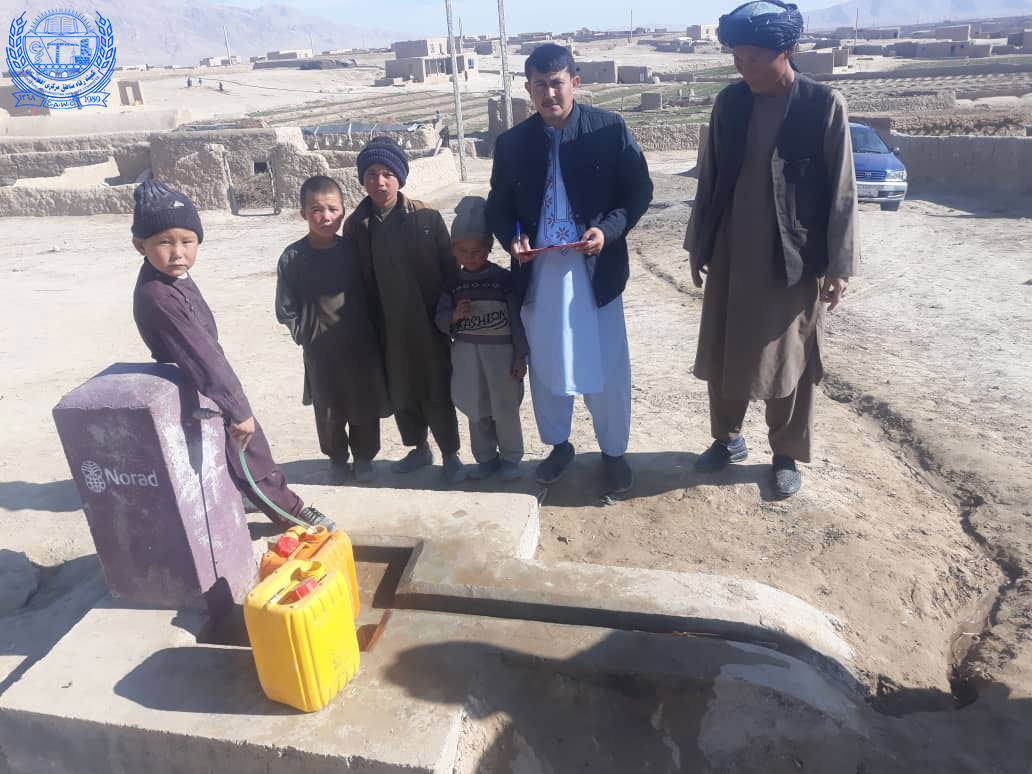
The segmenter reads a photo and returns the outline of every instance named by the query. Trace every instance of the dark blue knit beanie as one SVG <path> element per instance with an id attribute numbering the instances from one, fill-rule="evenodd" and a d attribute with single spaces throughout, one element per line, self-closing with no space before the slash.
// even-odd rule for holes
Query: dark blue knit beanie
<path id="1" fill-rule="evenodd" d="M 364 179 L 365 174 L 369 167 L 375 164 L 381 164 L 391 170 L 398 179 L 400 187 L 404 187 L 409 171 L 408 159 L 406 153 L 396 141 L 386 136 L 378 136 L 370 139 L 357 158 L 357 167 L 360 180 Z"/>
<path id="2" fill-rule="evenodd" d="M 134 192 L 135 205 L 131 232 L 133 236 L 140 239 L 145 239 L 169 228 L 182 228 L 192 230 L 197 234 L 198 242 L 203 242 L 203 229 L 197 209 L 191 200 L 184 194 L 159 181 L 147 180 L 138 186 Z"/>

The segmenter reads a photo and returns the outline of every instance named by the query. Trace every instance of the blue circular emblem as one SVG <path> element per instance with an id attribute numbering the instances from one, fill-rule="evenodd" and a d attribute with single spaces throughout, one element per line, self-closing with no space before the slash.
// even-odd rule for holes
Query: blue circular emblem
<path id="1" fill-rule="evenodd" d="M 52 108 L 69 108 L 87 105 L 105 105 L 109 94 L 101 91 L 110 81 L 115 64 L 115 45 L 110 21 L 97 12 L 96 28 L 87 17 L 75 10 L 61 9 L 43 12 L 28 26 L 24 13 L 11 23 L 6 58 L 12 81 L 21 91 L 15 91 L 16 107 L 31 105 Z"/>

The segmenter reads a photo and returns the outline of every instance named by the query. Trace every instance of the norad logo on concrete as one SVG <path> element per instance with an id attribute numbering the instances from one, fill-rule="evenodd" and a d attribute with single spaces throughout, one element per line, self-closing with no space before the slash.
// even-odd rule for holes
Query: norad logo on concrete
<path id="1" fill-rule="evenodd" d="M 98 494 L 104 492 L 109 484 L 115 486 L 158 487 L 159 485 L 156 470 L 149 473 L 136 472 L 130 473 L 102 467 L 91 459 L 82 463 L 80 467 L 86 487 L 91 491 Z"/>

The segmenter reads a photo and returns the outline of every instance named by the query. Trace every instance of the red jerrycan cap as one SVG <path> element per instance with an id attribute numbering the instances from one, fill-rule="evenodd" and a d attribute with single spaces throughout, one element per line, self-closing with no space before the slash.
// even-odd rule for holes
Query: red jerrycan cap
<path id="1" fill-rule="evenodd" d="M 288 593 L 286 600 L 289 603 L 297 602 L 316 591 L 318 587 L 318 579 L 309 577 L 302 582 Z"/>
<path id="2" fill-rule="evenodd" d="M 277 555 L 285 558 L 290 556 L 299 546 L 299 542 L 297 538 L 291 535 L 284 535 L 279 537 L 276 543 L 274 550 Z"/>

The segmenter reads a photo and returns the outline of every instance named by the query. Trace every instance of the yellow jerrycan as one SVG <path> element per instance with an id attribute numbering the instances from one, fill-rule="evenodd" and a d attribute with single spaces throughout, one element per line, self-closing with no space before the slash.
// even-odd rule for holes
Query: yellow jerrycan
<path id="1" fill-rule="evenodd" d="M 290 528 L 283 534 L 269 541 L 266 552 L 261 559 L 258 577 L 263 580 L 290 559 L 312 559 L 345 572 L 350 583 L 354 615 L 357 619 L 360 610 L 359 593 L 353 547 L 348 535 L 340 530 L 330 532 L 323 526 L 316 526 L 306 529 L 299 526 Z"/>
<path id="2" fill-rule="evenodd" d="M 244 600 L 244 615 L 261 687 L 268 698 L 307 712 L 318 711 L 327 705 L 357 672 L 360 658 L 352 605 L 352 593 L 346 571 L 319 561 L 307 560 L 289 560 L 253 589 Z"/>

